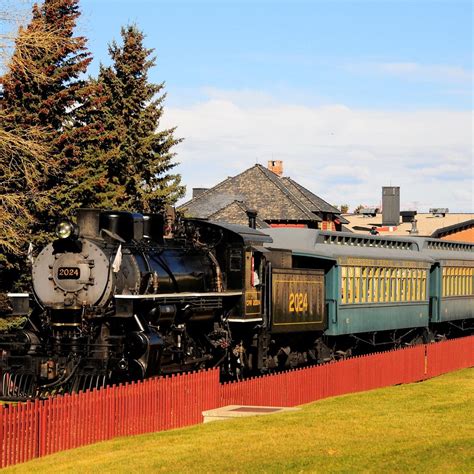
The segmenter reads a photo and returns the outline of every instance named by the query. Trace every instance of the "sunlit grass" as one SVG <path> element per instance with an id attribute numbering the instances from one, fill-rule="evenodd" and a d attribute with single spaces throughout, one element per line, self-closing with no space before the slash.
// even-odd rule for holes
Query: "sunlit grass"
<path id="1" fill-rule="evenodd" d="M 474 472 L 474 369 L 468 369 L 421 383 L 400 386 L 324 400 L 304 406 L 300 411 L 260 417 L 243 418 L 155 434 L 118 439 L 61 453 L 8 469 L 4 472 L 66 472 L 135 473 L 160 471 L 165 472 L 330 472 Z"/>

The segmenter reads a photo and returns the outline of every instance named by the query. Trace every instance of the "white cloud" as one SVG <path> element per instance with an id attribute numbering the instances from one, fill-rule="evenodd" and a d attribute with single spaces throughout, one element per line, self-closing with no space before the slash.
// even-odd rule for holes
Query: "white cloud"
<path id="1" fill-rule="evenodd" d="M 460 67 L 441 65 L 425 65 L 417 63 L 408 62 L 404 63 L 397 63 L 383 63 L 379 65 L 381 71 L 391 74 L 410 77 L 420 79 L 430 79 L 446 81 L 465 82 L 472 80 L 472 74 L 468 71 Z"/>
<path id="2" fill-rule="evenodd" d="M 425 64 L 414 62 L 370 62 L 368 63 L 346 64 L 346 68 L 352 71 L 367 73 L 371 74 L 376 73 L 395 76 L 406 79 L 411 80 L 427 82 L 434 82 L 472 84 L 472 71 L 462 67 L 449 65 L 437 64 Z"/>
<path id="3" fill-rule="evenodd" d="M 316 107 L 282 104 L 262 93 L 249 91 L 239 93 L 213 90 L 210 99 L 188 106 L 166 108 L 164 127 L 178 125 L 178 135 L 187 138 L 178 148 L 179 171 L 188 187 L 188 199 L 193 187 L 210 187 L 229 176 L 235 175 L 258 162 L 264 165 L 271 159 L 283 159 L 285 173 L 332 204 L 349 203 L 352 208 L 359 204 L 378 204 L 381 199 L 381 186 L 386 185 L 401 185 L 402 207 L 413 207 L 413 202 L 422 211 L 434 206 L 448 207 L 453 211 L 474 211 L 473 194 L 472 113 L 465 111 L 443 110 L 421 110 L 410 112 L 385 110 L 353 109 L 340 104 Z M 250 101 L 251 96 L 259 98 L 256 105 Z"/>

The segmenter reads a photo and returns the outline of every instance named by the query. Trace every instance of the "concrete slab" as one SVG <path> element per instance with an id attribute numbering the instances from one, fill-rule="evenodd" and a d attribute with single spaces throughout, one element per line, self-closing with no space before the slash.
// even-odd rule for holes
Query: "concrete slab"
<path id="1" fill-rule="evenodd" d="M 281 407 L 257 406 L 227 405 L 229 406 L 221 407 L 216 409 L 204 411 L 202 412 L 204 419 L 204 423 L 221 420 L 226 420 L 236 418 L 251 416 L 258 416 L 299 410 L 301 408 L 289 407 Z"/>

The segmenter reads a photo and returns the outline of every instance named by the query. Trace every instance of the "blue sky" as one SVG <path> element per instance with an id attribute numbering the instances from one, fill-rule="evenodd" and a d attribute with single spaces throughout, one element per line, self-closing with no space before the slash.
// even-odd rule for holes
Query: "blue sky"
<path id="1" fill-rule="evenodd" d="M 270 159 L 283 159 L 286 173 L 332 203 L 377 204 L 380 199 L 380 187 L 389 184 L 402 186 L 402 205 L 420 210 L 438 205 L 460 211 L 473 212 L 472 169 L 472 6 L 470 1 L 264 1 L 225 1 L 81 0 L 82 14 L 80 32 L 90 38 L 89 45 L 95 59 L 90 72 L 95 74 L 99 61 L 108 64 L 107 43 L 119 37 L 120 26 L 135 22 L 147 35 L 145 46 L 156 49 L 157 65 L 150 74 L 152 82 L 166 81 L 167 101 L 163 126 L 177 125 L 178 135 L 187 139 L 177 148 L 180 171 L 188 188 L 212 185 L 251 166 L 257 161 L 263 164 Z"/>
<path id="2" fill-rule="evenodd" d="M 108 62 L 107 43 L 118 37 L 121 25 L 131 22 L 136 24 L 147 34 L 147 44 L 157 50 L 158 64 L 151 78 L 158 81 L 166 80 L 168 90 L 213 87 L 225 89 L 257 89 L 281 95 L 293 89 L 296 99 L 302 100 L 308 93 L 312 102 L 341 102 L 357 106 L 389 106 L 399 108 L 412 108 L 416 106 L 470 108 L 470 74 L 472 67 L 472 3 L 451 1 L 442 2 L 412 1 L 384 2 L 262 1 L 218 2 L 82 0 L 84 26 L 97 62 Z M 392 70 L 381 67 L 388 64 L 416 64 L 421 69 L 409 78 L 410 70 Z M 170 102 L 181 98 L 170 95 Z"/>

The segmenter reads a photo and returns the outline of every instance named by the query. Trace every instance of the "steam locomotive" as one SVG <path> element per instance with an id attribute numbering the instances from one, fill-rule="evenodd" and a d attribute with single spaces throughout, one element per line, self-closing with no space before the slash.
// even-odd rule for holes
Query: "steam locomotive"
<path id="1" fill-rule="evenodd" d="M 400 346 L 471 332 L 474 327 L 474 245 L 419 238 L 391 238 L 304 229 L 254 229 L 254 219 L 248 227 L 202 220 L 177 218 L 169 210 L 161 214 L 142 214 L 84 209 L 78 211 L 76 223 L 65 221 L 58 223 L 56 239 L 41 250 L 32 263 L 33 294 L 11 294 L 13 314 L 29 316 L 23 329 L 0 335 L 2 385 L 0 389 L 0 399 L 13 400 L 47 396 L 164 374 L 207 367 L 219 367 L 224 378 L 239 378 L 248 374 L 326 361 L 375 348 Z"/>

